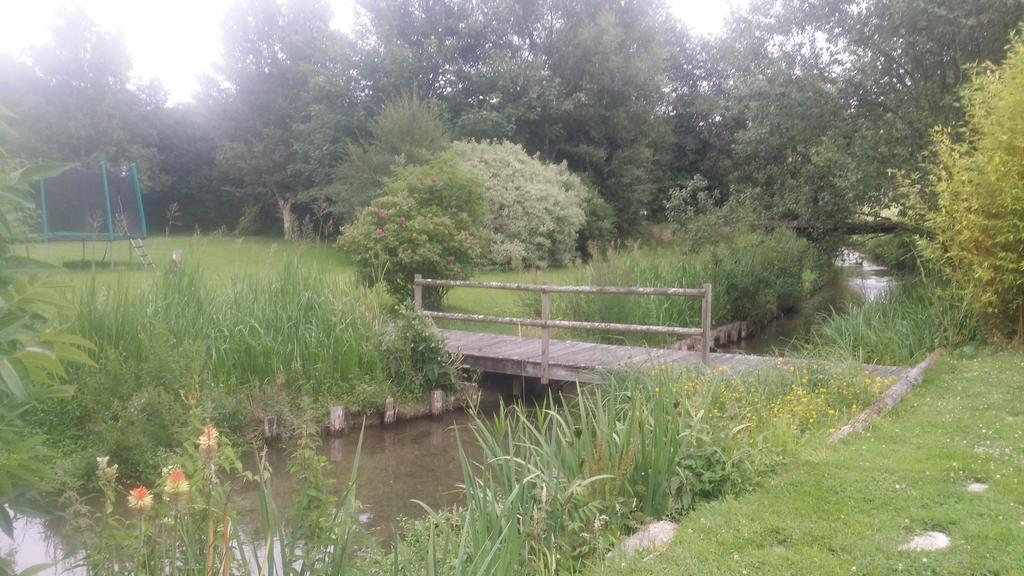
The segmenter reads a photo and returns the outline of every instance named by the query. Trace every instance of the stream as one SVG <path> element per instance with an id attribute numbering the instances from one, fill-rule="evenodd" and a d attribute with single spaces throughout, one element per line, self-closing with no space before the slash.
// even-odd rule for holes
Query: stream
<path id="1" fill-rule="evenodd" d="M 395 522 L 402 517 L 412 518 L 424 515 L 423 508 L 412 500 L 417 500 L 436 510 L 460 503 L 459 483 L 463 481 L 455 435 L 457 428 L 463 440 L 469 439 L 472 416 L 460 411 L 435 419 L 427 418 L 403 422 L 390 427 L 365 428 L 355 495 L 362 506 L 358 519 L 361 525 L 381 543 L 391 541 Z M 798 312 L 781 318 L 752 339 L 736 343 L 723 350 L 756 354 L 782 348 L 809 331 L 818 317 L 856 302 L 877 299 L 896 281 L 888 270 L 866 260 L 857 253 L 845 250 L 837 260 L 838 274 Z M 62 532 L 57 522 L 20 517 L 15 520 L 15 539 L 0 534 L 0 556 L 11 561 L 17 571 L 39 563 L 58 563 L 40 574 L 76 574 L 69 561 L 58 562 L 63 550 L 62 539 L 75 536 Z M 322 450 L 328 459 L 336 493 L 343 491 L 350 476 L 359 438 L 358 430 L 337 438 L 326 438 Z M 287 451 L 276 445 L 268 453 L 268 460 L 273 470 L 272 484 L 275 502 L 280 510 L 286 510 L 293 491 L 293 479 L 286 474 Z M 250 488 L 235 496 L 235 509 L 244 525 L 258 525 L 256 490 Z M 482 407 L 485 411 L 494 410 L 508 386 L 484 382 Z"/>

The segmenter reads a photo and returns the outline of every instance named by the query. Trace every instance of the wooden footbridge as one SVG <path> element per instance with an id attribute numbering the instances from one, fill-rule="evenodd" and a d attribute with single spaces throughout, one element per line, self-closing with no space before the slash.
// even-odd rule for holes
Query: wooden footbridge
<path id="1" fill-rule="evenodd" d="M 670 288 L 566 286 L 426 279 L 417 274 L 414 281 L 414 301 L 416 310 L 434 319 L 489 323 L 541 328 L 540 338 L 440 329 L 450 353 L 459 353 L 467 366 L 481 371 L 535 378 L 544 384 L 554 381 L 596 382 L 602 370 L 631 367 L 642 368 L 668 364 L 685 367 L 723 368 L 729 370 L 754 370 L 774 367 L 780 364 L 798 364 L 800 360 L 761 356 L 712 352 L 713 334 L 711 323 L 712 286 L 705 283 L 701 289 Z M 560 320 L 551 318 L 550 296 L 554 293 L 590 294 L 613 294 L 701 298 L 701 325 L 697 327 L 673 327 Z M 541 296 L 541 318 L 533 319 L 434 311 L 423 309 L 423 290 L 425 286 L 444 288 L 478 288 L 538 292 Z M 591 343 L 550 339 L 551 328 L 578 329 L 615 332 L 664 334 L 682 337 L 699 337 L 701 344 L 698 351 Z M 865 371 L 873 377 L 903 376 L 910 368 L 873 365 L 864 365 Z"/>

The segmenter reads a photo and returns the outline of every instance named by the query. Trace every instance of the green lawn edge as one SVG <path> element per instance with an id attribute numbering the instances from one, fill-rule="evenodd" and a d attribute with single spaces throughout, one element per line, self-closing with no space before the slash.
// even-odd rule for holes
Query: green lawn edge
<path id="1" fill-rule="evenodd" d="M 954 357 L 941 360 L 892 412 L 860 434 L 854 434 L 835 446 L 820 442 L 807 447 L 755 492 L 704 505 L 682 520 L 674 542 L 662 553 L 623 561 L 618 558 L 594 568 L 594 574 L 623 575 L 830 575 L 835 574 L 906 575 L 1024 575 L 1024 402 L 1024 353 L 990 352 L 975 358 Z M 899 549 L 914 533 L 940 530 L 951 537 L 951 546 L 943 551 L 912 552 Z M 965 487 L 975 480 L 989 485 L 985 493 L 969 493 Z"/>

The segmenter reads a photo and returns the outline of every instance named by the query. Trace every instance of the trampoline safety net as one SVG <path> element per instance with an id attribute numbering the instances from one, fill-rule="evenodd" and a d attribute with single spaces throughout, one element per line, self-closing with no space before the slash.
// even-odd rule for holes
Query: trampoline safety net
<path id="1" fill-rule="evenodd" d="M 75 166 L 56 176 L 41 180 L 34 185 L 34 200 L 41 216 L 33 235 L 44 240 L 117 240 L 146 237 L 146 225 L 136 167 L 132 164 L 122 168 L 100 167 L 98 171 Z"/>

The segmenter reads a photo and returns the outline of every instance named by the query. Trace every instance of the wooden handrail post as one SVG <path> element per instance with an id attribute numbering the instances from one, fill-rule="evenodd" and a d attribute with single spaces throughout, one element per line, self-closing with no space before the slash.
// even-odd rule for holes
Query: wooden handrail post
<path id="1" fill-rule="evenodd" d="M 710 365 L 711 331 L 712 286 L 710 283 L 704 283 L 703 288 L 704 294 L 702 298 L 702 305 L 701 316 L 702 320 L 701 327 L 703 335 L 702 336 L 701 363 L 706 367 Z"/>
<path id="2" fill-rule="evenodd" d="M 414 310 L 418 313 L 423 310 L 422 285 L 422 274 L 414 274 Z"/>
<path id="3" fill-rule="evenodd" d="M 541 356 L 541 385 L 549 385 L 549 358 L 550 336 L 550 327 L 547 325 L 550 320 L 550 294 L 547 288 L 548 283 L 545 280 L 544 287 L 541 292 L 541 317 L 543 323 L 542 327 Z"/>

